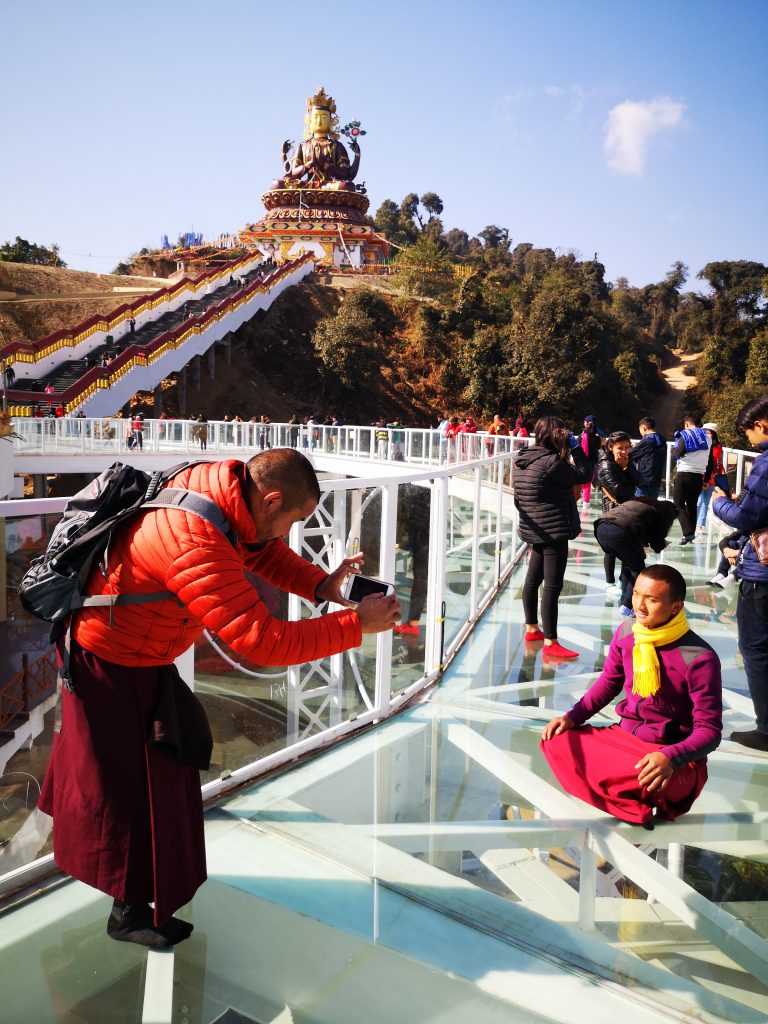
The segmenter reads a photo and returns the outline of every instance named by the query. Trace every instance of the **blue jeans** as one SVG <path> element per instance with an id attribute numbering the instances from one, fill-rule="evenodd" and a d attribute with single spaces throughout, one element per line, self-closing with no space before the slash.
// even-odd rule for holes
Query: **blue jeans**
<path id="1" fill-rule="evenodd" d="M 697 502 L 697 527 L 706 527 L 707 515 L 713 492 L 714 486 L 702 490 Z"/>
<path id="2" fill-rule="evenodd" d="M 635 497 L 647 497 L 655 499 L 658 499 L 660 491 L 660 485 L 638 485 L 635 490 Z"/>
<path id="3" fill-rule="evenodd" d="M 768 735 L 768 582 L 755 582 L 742 579 L 739 584 L 739 595 L 737 605 L 737 618 L 739 650 L 742 656 L 749 689 L 755 710 L 757 731 Z"/>

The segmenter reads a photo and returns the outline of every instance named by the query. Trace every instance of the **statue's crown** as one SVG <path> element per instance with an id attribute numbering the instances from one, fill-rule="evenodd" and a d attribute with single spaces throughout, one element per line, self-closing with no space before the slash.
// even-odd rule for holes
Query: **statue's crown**
<path id="1" fill-rule="evenodd" d="M 335 101 L 332 97 L 327 95 L 322 84 L 317 93 L 307 99 L 307 110 L 314 108 L 319 108 L 328 110 L 332 114 L 336 114 L 336 106 Z"/>
<path id="2" fill-rule="evenodd" d="M 311 126 L 312 110 L 317 108 L 327 110 L 331 115 L 331 130 L 329 133 L 330 137 L 337 140 L 339 136 L 336 130 L 339 123 L 339 119 L 336 112 L 336 103 L 332 96 L 327 95 L 323 86 L 321 85 L 318 91 L 314 95 L 307 98 L 305 121 L 305 131 L 304 135 L 305 139 L 311 138 L 312 134 Z"/>

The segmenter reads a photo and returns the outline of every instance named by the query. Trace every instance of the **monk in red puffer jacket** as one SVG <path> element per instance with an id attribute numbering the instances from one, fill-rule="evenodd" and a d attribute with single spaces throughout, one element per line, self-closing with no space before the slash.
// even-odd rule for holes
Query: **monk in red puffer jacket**
<path id="1" fill-rule="evenodd" d="M 297 622 L 277 620 L 267 610 L 247 574 L 255 574 L 276 587 L 310 600 L 345 604 L 340 589 L 348 573 L 358 571 L 361 555 L 349 557 L 331 574 L 297 556 L 284 541 L 292 525 L 313 513 L 320 493 L 312 464 L 296 450 L 283 449 L 259 454 L 246 464 L 235 460 L 187 466 L 169 485 L 203 493 L 219 505 L 238 538 L 235 546 L 213 524 L 180 508 L 148 509 L 123 525 L 109 547 L 106 576 L 97 567 L 89 580 L 88 594 L 138 595 L 168 590 L 177 597 L 154 603 L 83 609 L 73 620 L 70 668 L 73 692 L 62 690 L 62 727 L 55 739 L 39 807 L 54 817 L 54 859 L 65 872 L 115 898 L 106 930 L 114 938 L 162 949 L 188 937 L 192 926 L 172 914 L 189 900 L 206 877 L 202 808 L 199 771 L 149 744 L 163 671 L 208 628 L 240 655 L 262 665 L 289 665 L 320 659 L 360 645 L 362 634 L 389 630 L 400 618 L 396 598 L 375 596 L 340 611 Z"/>

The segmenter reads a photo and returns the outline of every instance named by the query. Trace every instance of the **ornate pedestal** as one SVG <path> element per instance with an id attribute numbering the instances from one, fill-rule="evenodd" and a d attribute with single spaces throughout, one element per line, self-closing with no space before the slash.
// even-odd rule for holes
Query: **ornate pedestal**
<path id="1" fill-rule="evenodd" d="M 240 232 L 240 242 L 259 249 L 264 255 L 280 260 L 292 259 L 304 252 L 313 252 L 325 263 L 331 266 L 351 266 L 355 268 L 382 263 L 388 258 L 389 250 L 386 240 L 371 227 L 365 217 L 369 204 L 367 197 L 353 188 L 346 188 L 341 183 L 320 188 L 276 188 L 268 191 L 261 197 L 267 212 L 261 220 Z"/>

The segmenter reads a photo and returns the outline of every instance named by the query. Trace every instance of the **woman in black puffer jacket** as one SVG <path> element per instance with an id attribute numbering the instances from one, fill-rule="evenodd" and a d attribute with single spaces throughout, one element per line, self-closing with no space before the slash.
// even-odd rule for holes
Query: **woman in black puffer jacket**
<path id="1" fill-rule="evenodd" d="M 535 445 L 521 451 L 513 466 L 514 501 L 519 513 L 519 536 L 531 546 L 528 570 L 522 593 L 526 627 L 526 642 L 544 641 L 544 654 L 550 657 L 577 658 L 579 653 L 564 648 L 557 641 L 557 601 L 562 588 L 568 553 L 568 540 L 576 537 L 581 530 L 574 491 L 592 478 L 594 469 L 581 448 L 578 440 L 557 417 L 542 417 L 535 425 Z M 538 626 L 538 591 L 544 582 L 541 604 L 542 630 Z"/>
<path id="2" fill-rule="evenodd" d="M 636 487 L 642 482 L 635 468 L 630 462 L 631 441 L 629 435 L 622 431 L 615 431 L 606 439 L 605 448 L 598 453 L 596 479 L 602 489 L 602 510 L 604 514 L 616 506 L 634 497 Z M 604 554 L 605 577 L 609 590 L 616 588 L 615 575 L 616 557 L 612 554 Z"/>

